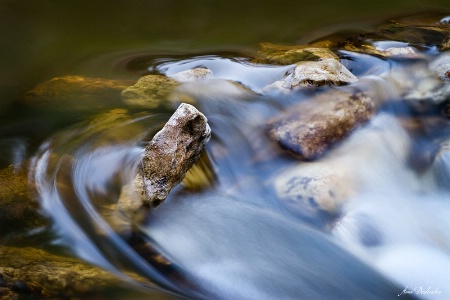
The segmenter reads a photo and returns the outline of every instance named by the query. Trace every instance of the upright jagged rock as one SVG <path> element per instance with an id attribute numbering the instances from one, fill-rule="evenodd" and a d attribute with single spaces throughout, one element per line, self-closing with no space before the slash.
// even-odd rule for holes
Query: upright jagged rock
<path id="1" fill-rule="evenodd" d="M 124 188 L 123 192 L 118 204 L 120 210 L 124 211 L 132 215 L 139 213 L 140 207 L 157 207 L 163 202 L 172 188 L 183 180 L 186 173 L 198 159 L 205 145 L 210 139 L 211 131 L 205 116 L 191 105 L 182 103 L 163 128 L 154 137 L 147 146 L 141 158 L 141 163 L 134 181 L 128 186 Z"/>

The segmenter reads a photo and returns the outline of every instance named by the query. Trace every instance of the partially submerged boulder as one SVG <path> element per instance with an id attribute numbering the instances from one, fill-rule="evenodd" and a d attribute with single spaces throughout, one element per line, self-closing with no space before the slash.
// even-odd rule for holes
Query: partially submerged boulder
<path id="1" fill-rule="evenodd" d="M 332 59 L 339 61 L 338 56 L 332 51 L 328 48 L 306 45 L 290 46 L 286 46 L 276 45 L 269 43 L 261 43 L 259 52 L 253 62 L 264 64 L 285 65 L 294 64 L 303 61 L 318 61 L 326 59 Z"/>
<path id="2" fill-rule="evenodd" d="M 324 154 L 327 149 L 347 136 L 358 127 L 366 123 L 375 114 L 375 105 L 372 99 L 362 92 L 358 92 L 352 93 L 337 89 L 333 89 L 325 93 L 320 94 L 310 99 L 305 100 L 268 122 L 268 133 L 270 138 L 274 140 L 283 148 L 287 150 L 297 158 L 303 160 L 311 160 Z"/>
<path id="3" fill-rule="evenodd" d="M 100 78 L 93 78 L 71 75 L 61 77 L 57 77 L 42 83 L 26 93 L 22 100 L 28 106 L 44 110 L 55 111 L 78 111 L 93 110 L 108 107 L 113 107 L 122 104 L 121 94 L 122 90 L 133 84 L 133 81 L 125 80 L 115 80 Z"/>
<path id="4" fill-rule="evenodd" d="M 435 59 L 431 62 L 429 68 L 430 66 L 431 71 L 440 79 L 445 82 L 450 82 L 450 51 L 448 51 L 441 54 Z"/>
<path id="5" fill-rule="evenodd" d="M 306 218 L 317 219 L 317 213 L 322 212 L 332 215 L 337 214 L 342 205 L 348 200 L 354 189 L 351 185 L 354 183 L 346 176 L 345 170 L 336 169 L 328 162 L 308 162 L 301 163 L 288 169 L 277 175 L 274 183 L 274 187 L 278 198 L 287 209 L 295 214 Z"/>
<path id="6" fill-rule="evenodd" d="M 448 55 L 442 54 L 430 62 L 424 61 L 419 61 L 398 67 L 394 67 L 387 72 L 381 75 L 381 78 L 386 80 L 387 86 L 388 87 L 398 91 L 398 98 L 407 101 L 411 106 L 420 111 L 421 107 L 441 105 L 449 100 L 450 92 L 450 78 L 448 73 L 450 69 L 450 60 Z"/>
<path id="7" fill-rule="evenodd" d="M 381 56 L 389 56 L 389 54 L 373 46 L 373 42 L 382 41 L 391 41 L 404 42 L 413 45 L 420 45 L 435 46 L 442 51 L 445 50 L 450 36 L 448 28 L 448 25 L 436 23 L 428 24 L 419 24 L 406 20 L 400 20 L 400 22 L 392 20 L 390 24 L 380 26 L 377 30 L 371 32 L 363 33 L 333 44 L 333 47 L 345 50 Z"/>
<path id="8" fill-rule="evenodd" d="M 163 128 L 153 138 L 146 147 L 141 159 L 141 163 L 136 176 L 132 183 L 124 188 L 118 203 L 119 210 L 123 211 L 132 216 L 140 212 L 141 208 L 157 207 L 163 202 L 172 188 L 183 180 L 186 173 L 198 159 L 204 147 L 209 140 L 211 132 L 206 117 L 191 105 L 182 103 Z"/>
<path id="9" fill-rule="evenodd" d="M 147 75 L 140 78 L 135 84 L 124 89 L 121 94 L 124 101 L 127 105 L 140 107 L 145 108 L 155 108 L 159 106 L 166 101 L 167 97 L 179 84 L 176 80 L 160 75 Z"/>
<path id="10" fill-rule="evenodd" d="M 331 222 L 336 221 L 336 217 L 341 217 L 346 205 L 352 205 L 361 195 L 377 191 L 381 181 L 403 183 L 411 190 L 419 188 L 418 178 L 415 173 L 405 167 L 411 154 L 413 143 L 409 134 L 401 126 L 397 118 L 385 113 L 381 113 L 370 120 L 366 126 L 355 131 L 352 135 L 329 152 L 326 157 L 312 162 L 294 162 L 289 166 L 273 176 L 268 182 L 273 188 L 279 201 L 288 211 L 301 218 L 310 221 L 320 221 Z"/>
<path id="11" fill-rule="evenodd" d="M 120 291 L 120 287 L 126 287 L 125 283 L 106 271 L 75 258 L 54 255 L 43 250 L 28 247 L 24 248 L 4 246 L 0 246 L 0 287 L 3 287 L 3 294 L 13 296 L 11 299 L 23 299 L 15 297 L 28 297 L 25 299 L 65 299 L 76 297 L 93 299 L 100 296 L 104 298 L 109 292 L 111 296 Z M 2 290 L 0 290 L 0 299 L 8 299 L 2 297 Z"/>
<path id="12" fill-rule="evenodd" d="M 132 122 L 137 118 L 143 116 L 142 114 L 130 115 L 128 110 L 124 109 L 113 109 L 106 112 L 98 114 L 91 119 L 88 124 L 86 130 L 86 135 L 92 135 L 95 133 L 101 133 L 96 139 L 95 146 L 106 145 L 104 146 L 122 144 L 126 142 L 131 141 L 145 130 L 144 126 L 138 122 Z M 82 134 L 81 139 L 86 138 Z"/>
<path id="13" fill-rule="evenodd" d="M 213 74 L 212 71 L 206 68 L 195 68 L 191 69 L 179 72 L 172 75 L 169 77 L 179 82 L 191 82 L 200 80 L 209 79 L 213 78 Z"/>
<path id="14" fill-rule="evenodd" d="M 413 58 L 418 58 L 419 56 L 414 49 L 414 48 L 407 46 L 409 47 L 392 47 L 388 48 L 383 51 L 386 56 L 391 57 Z"/>
<path id="15" fill-rule="evenodd" d="M 323 60 L 311 62 L 307 61 L 297 63 L 293 73 L 289 75 L 284 79 L 264 88 L 266 91 L 272 87 L 277 87 L 287 89 L 291 89 L 299 87 L 315 87 L 325 85 L 344 85 L 358 81 L 358 79 L 342 64 L 334 59 L 323 59 Z"/>

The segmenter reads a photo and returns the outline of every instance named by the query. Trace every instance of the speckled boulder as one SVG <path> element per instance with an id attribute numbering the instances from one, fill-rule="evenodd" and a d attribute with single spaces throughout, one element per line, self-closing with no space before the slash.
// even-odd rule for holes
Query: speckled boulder
<path id="1" fill-rule="evenodd" d="M 366 123 L 375 114 L 375 105 L 371 98 L 361 92 L 352 93 L 334 89 L 326 93 L 320 94 L 313 98 L 301 102 L 284 113 L 280 114 L 274 119 L 268 122 L 267 126 L 269 137 L 275 141 L 283 148 L 297 158 L 303 160 L 312 160 L 324 154 L 331 146 L 340 141 L 358 127 Z"/>

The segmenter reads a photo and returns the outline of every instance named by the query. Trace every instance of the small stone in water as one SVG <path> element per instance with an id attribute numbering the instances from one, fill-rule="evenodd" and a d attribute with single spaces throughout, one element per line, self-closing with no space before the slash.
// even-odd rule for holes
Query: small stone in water
<path id="1" fill-rule="evenodd" d="M 180 72 L 179 72 L 170 76 L 169 77 L 179 82 L 190 82 L 207 79 L 213 78 L 213 74 L 212 71 L 206 68 L 195 68 L 193 69 L 188 70 Z"/>
<path id="2" fill-rule="evenodd" d="M 277 176 L 274 182 L 276 193 L 282 204 L 292 212 L 298 215 L 309 218 L 314 218 L 318 211 L 326 212 L 329 214 L 336 214 L 340 208 L 347 200 L 353 189 L 342 170 L 334 169 L 330 163 L 324 162 L 313 162 L 309 163 L 303 163 L 288 169 Z"/>
<path id="3" fill-rule="evenodd" d="M 313 87 L 325 85 L 344 85 L 358 81 L 358 79 L 342 64 L 334 59 L 326 59 L 319 61 L 306 61 L 297 63 L 293 73 L 289 75 L 284 79 L 276 82 L 264 88 L 265 91 L 270 90 L 274 88 L 291 89 L 299 87 Z"/>
<path id="4" fill-rule="evenodd" d="M 412 57 L 417 57 L 418 55 L 412 47 L 402 47 L 396 48 L 398 47 L 394 47 L 384 50 L 384 52 L 385 54 L 390 57 L 396 56 L 409 57 L 414 58 Z"/>
<path id="5" fill-rule="evenodd" d="M 441 80 L 446 81 L 450 81 L 450 76 L 449 78 L 450 72 L 450 51 L 446 52 L 445 52 L 438 56 L 435 60 L 430 63 L 430 68 Z"/>

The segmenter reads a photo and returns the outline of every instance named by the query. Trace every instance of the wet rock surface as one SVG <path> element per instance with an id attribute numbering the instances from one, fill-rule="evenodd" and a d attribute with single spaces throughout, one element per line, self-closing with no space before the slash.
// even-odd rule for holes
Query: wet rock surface
<path id="1" fill-rule="evenodd" d="M 339 61 L 338 56 L 332 51 L 328 48 L 322 47 L 315 47 L 310 45 L 288 46 L 275 45 L 270 43 L 261 43 L 259 51 L 256 58 L 254 59 L 255 63 L 270 64 L 281 65 L 285 65 L 294 64 L 303 61 L 318 61 L 326 59 L 332 59 Z"/>
<path id="2" fill-rule="evenodd" d="M 29 186 L 26 169 L 22 166 L 22 167 L 12 165 L 0 171 L 0 238 L 15 233 L 22 232 L 44 226 L 48 224 L 47 220 L 40 212 L 39 204 L 34 198 L 33 189 Z"/>
<path id="3" fill-rule="evenodd" d="M 161 75 L 147 75 L 140 78 L 135 84 L 124 89 L 121 93 L 122 97 L 127 105 L 145 108 L 155 108 L 163 104 L 167 97 L 179 83 L 175 80 Z"/>
<path id="4" fill-rule="evenodd" d="M 395 176 L 402 177 L 406 175 L 403 166 L 407 161 L 413 150 L 409 135 L 396 118 L 386 114 L 379 114 L 371 119 L 366 126 L 359 128 L 349 137 L 321 158 L 311 162 L 297 162 L 275 174 L 273 178 L 269 181 L 276 193 L 277 198 L 289 212 L 303 219 L 313 222 L 325 228 L 338 219 L 342 217 L 342 211 L 347 205 L 352 205 L 367 185 L 378 180 L 379 176 L 395 179 Z M 408 179 L 411 189 L 416 188 L 415 175 Z M 381 159 L 389 159 L 389 164 L 385 165 L 378 163 Z M 374 160 L 373 165 L 367 162 Z M 363 165 L 367 168 L 357 168 Z M 320 221 L 326 222 L 320 225 Z"/>
<path id="5" fill-rule="evenodd" d="M 289 89 L 307 87 L 316 87 L 324 85 L 344 85 L 358 81 L 357 77 L 356 77 L 340 63 L 334 59 L 327 58 L 319 61 L 306 61 L 297 63 L 292 74 L 288 75 L 285 79 L 278 81 L 264 88 L 269 91 L 272 88 L 276 88 Z"/>
<path id="6" fill-rule="evenodd" d="M 446 82 L 450 82 L 450 51 L 448 51 L 441 54 L 435 59 L 430 63 L 430 68 L 432 72 L 438 76 L 442 81 Z"/>
<path id="7" fill-rule="evenodd" d="M 419 45 L 436 46 L 439 50 L 444 51 L 446 43 L 448 42 L 449 34 L 448 25 L 436 23 L 432 24 L 418 23 L 413 19 L 409 20 L 408 18 L 395 21 L 393 21 L 389 24 L 381 25 L 377 30 L 360 34 L 349 38 L 345 40 L 333 43 L 333 46 L 350 51 L 365 53 L 374 55 L 385 56 L 387 52 L 381 51 L 371 44 L 375 41 L 395 41 L 408 43 L 411 45 Z"/>
<path id="8" fill-rule="evenodd" d="M 340 168 L 335 168 L 328 162 L 313 162 L 311 163 L 303 163 L 288 169 L 277 176 L 274 182 L 274 186 L 278 198 L 289 211 L 304 218 L 318 219 L 317 213 L 322 212 L 332 215 L 337 215 L 340 209 L 354 191 L 353 184 L 347 170 Z"/>
<path id="9" fill-rule="evenodd" d="M 136 177 L 130 186 L 124 188 L 125 195 L 121 196 L 118 205 L 120 210 L 131 212 L 131 214 L 137 213 L 141 207 L 157 207 L 164 201 L 170 191 L 174 186 L 182 181 L 186 173 L 198 159 L 205 145 L 209 140 L 211 132 L 206 117 L 191 105 L 182 103 L 166 124 L 153 138 L 146 147 L 141 159 L 141 163 Z"/>
<path id="10" fill-rule="evenodd" d="M 411 47 L 390 47 L 392 48 L 387 48 L 387 49 L 383 51 L 387 57 L 398 57 L 415 58 L 419 57 L 415 50 Z"/>
<path id="11" fill-rule="evenodd" d="M 4 246 L 0 246 L 0 299 L 66 299 L 74 297 L 81 297 L 89 299 L 94 299 L 101 296 L 102 300 L 107 294 L 114 295 L 114 293 L 120 292 L 120 286 L 125 287 L 125 283 L 121 281 L 106 271 L 86 263 L 78 259 L 55 255 L 42 250 L 31 248 L 23 248 Z"/>
<path id="12" fill-rule="evenodd" d="M 169 77 L 179 82 L 191 82 L 201 80 L 209 79 L 213 78 L 213 74 L 212 71 L 206 68 L 193 68 L 195 69 L 190 69 L 185 71 L 181 71 Z"/>
<path id="13" fill-rule="evenodd" d="M 366 123 L 375 114 L 375 105 L 372 99 L 361 92 L 352 93 L 339 90 L 333 90 L 329 92 L 320 94 L 313 98 L 303 101 L 291 108 L 283 114 L 268 122 L 268 135 L 283 148 L 287 150 L 296 157 L 303 160 L 312 160 L 324 154 L 327 149 L 347 136 L 358 127 Z"/>

